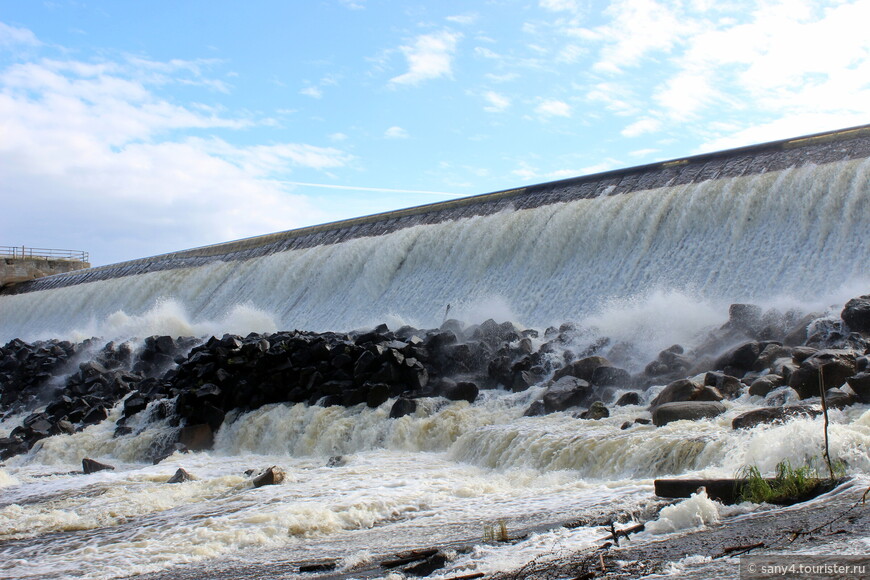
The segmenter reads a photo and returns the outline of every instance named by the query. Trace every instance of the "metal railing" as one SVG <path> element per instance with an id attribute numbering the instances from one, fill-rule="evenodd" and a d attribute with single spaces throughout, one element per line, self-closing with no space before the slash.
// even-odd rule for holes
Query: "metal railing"
<path id="1" fill-rule="evenodd" d="M 55 249 L 43 248 L 33 248 L 22 246 L 0 246 L 0 257 L 16 259 L 34 259 L 57 260 L 65 260 L 85 262 L 89 262 L 89 256 L 88 252 L 76 250 Z"/>

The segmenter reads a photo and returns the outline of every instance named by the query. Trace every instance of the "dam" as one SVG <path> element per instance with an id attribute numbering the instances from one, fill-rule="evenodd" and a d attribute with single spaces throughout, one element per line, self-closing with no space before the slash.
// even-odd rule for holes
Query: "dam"
<path id="1" fill-rule="evenodd" d="M 437 326 L 450 308 L 450 316 L 472 321 L 495 317 L 539 327 L 596 315 L 609 305 L 675 292 L 715 304 L 731 301 L 806 300 L 866 281 L 866 264 L 870 256 L 870 126 L 859 127 L 542 184 L 156 256 L 23 282 L 0 294 L 0 339 L 113 333 L 104 323 L 112 317 L 140 317 L 167 303 L 188 321 L 224 320 L 240 309 L 260 320 L 250 330 L 301 328 L 317 331 L 347 330 L 379 324 Z"/>

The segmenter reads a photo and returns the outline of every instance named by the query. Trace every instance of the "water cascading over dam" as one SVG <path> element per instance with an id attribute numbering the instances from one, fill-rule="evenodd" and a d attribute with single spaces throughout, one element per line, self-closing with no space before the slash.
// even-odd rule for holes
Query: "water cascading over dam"
<path id="1" fill-rule="evenodd" d="M 468 320 L 494 316 L 535 327 L 591 316 L 609 304 L 673 290 L 712 302 L 755 301 L 784 297 L 806 301 L 866 281 L 870 249 L 870 126 L 576 178 L 136 260 L 22 283 L 0 295 L 0 341 L 91 333 L 110 338 L 130 320 L 169 303 L 191 321 L 230 320 L 241 310 L 262 321 L 258 330 L 301 328 L 318 331 L 347 330 L 388 322 L 437 327 L 451 304 L 450 315 Z"/>

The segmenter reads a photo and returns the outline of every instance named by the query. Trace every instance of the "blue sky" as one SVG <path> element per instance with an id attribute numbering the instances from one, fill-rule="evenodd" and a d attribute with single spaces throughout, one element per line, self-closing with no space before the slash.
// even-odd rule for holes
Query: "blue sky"
<path id="1" fill-rule="evenodd" d="M 88 250 L 97 265 L 458 197 L 870 122 L 870 0 L 768 1 L 584 0 L 391 2 L 374 0 L 223 1 L 0 0 L 0 187 L 4 207 L 0 215 L 0 244 Z"/>

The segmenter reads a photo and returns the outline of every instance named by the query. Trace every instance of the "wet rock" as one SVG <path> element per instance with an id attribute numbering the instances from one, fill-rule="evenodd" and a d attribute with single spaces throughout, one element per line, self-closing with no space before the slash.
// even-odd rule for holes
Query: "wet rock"
<path id="1" fill-rule="evenodd" d="M 727 374 L 737 375 L 741 376 L 752 369 L 757 359 L 761 352 L 761 345 L 757 342 L 748 342 L 728 352 L 715 361 L 715 368 L 723 371 Z"/>
<path id="2" fill-rule="evenodd" d="M 174 475 L 169 478 L 166 483 L 173 484 L 186 482 L 195 480 L 195 478 L 188 472 L 182 468 L 179 468 Z"/>
<path id="3" fill-rule="evenodd" d="M 256 475 L 252 478 L 251 482 L 256 489 L 267 485 L 276 485 L 282 483 L 286 476 L 285 472 L 280 468 L 276 466 L 272 466 L 267 468 Z"/>
<path id="4" fill-rule="evenodd" d="M 631 376 L 629 372 L 621 368 L 603 365 L 594 369 L 591 379 L 591 384 L 601 387 L 623 387 L 630 383 Z"/>
<path id="5" fill-rule="evenodd" d="M 641 397 L 639 393 L 635 391 L 630 391 L 621 395 L 619 399 L 615 403 L 616 406 L 637 405 L 641 405 Z"/>
<path id="6" fill-rule="evenodd" d="M 826 391 L 825 403 L 829 409 L 841 409 L 853 404 L 858 400 L 856 396 L 850 393 L 847 393 L 837 387 Z"/>
<path id="7" fill-rule="evenodd" d="M 742 414 L 732 420 L 732 429 L 745 429 L 752 428 L 760 424 L 779 423 L 783 422 L 790 418 L 804 416 L 814 417 L 821 414 L 821 410 L 817 408 L 804 405 L 788 405 L 790 406 L 772 407 L 764 407 L 752 410 Z"/>
<path id="8" fill-rule="evenodd" d="M 366 403 L 369 408 L 376 408 L 386 402 L 390 397 L 390 389 L 388 385 L 383 383 L 378 383 L 371 386 L 366 397 Z"/>
<path id="9" fill-rule="evenodd" d="M 821 350 L 804 360 L 798 369 L 792 373 L 788 385 L 797 392 L 799 397 L 803 399 L 820 395 L 821 382 L 823 377 L 825 389 L 840 387 L 845 383 L 847 378 L 855 374 L 855 357 L 852 352 L 840 350 Z"/>
<path id="10" fill-rule="evenodd" d="M 703 401 L 720 401 L 724 398 L 715 387 L 706 386 L 702 386 L 688 379 L 681 379 L 668 384 L 651 403 L 650 408 L 654 408 L 664 404 L 676 402 Z"/>
<path id="11" fill-rule="evenodd" d="M 413 414 L 416 410 L 418 404 L 414 400 L 402 397 L 402 398 L 397 399 L 391 408 L 389 416 L 391 418 L 399 418 L 404 416 Z"/>
<path id="12" fill-rule="evenodd" d="M 528 417 L 542 416 L 547 414 L 543 401 L 534 401 L 526 410 L 523 416 Z"/>
<path id="13" fill-rule="evenodd" d="M 851 331 L 863 333 L 870 333 L 870 295 L 865 295 L 849 300 L 841 313 L 841 318 Z"/>
<path id="14" fill-rule="evenodd" d="M 756 334 L 762 326 L 762 319 L 763 311 L 761 307 L 751 304 L 741 304 L 731 304 L 729 308 L 729 318 L 728 325 L 733 328 L 741 331 L 751 336 Z"/>
<path id="15" fill-rule="evenodd" d="M 181 428 L 178 433 L 177 442 L 190 451 L 200 451 L 212 449 L 214 442 L 214 433 L 210 425 L 206 424 L 198 424 L 196 425 L 188 425 Z"/>
<path id="16" fill-rule="evenodd" d="M 346 457 L 341 455 L 337 455 L 335 456 L 331 456 L 328 460 L 326 464 L 327 467 L 342 467 L 347 465 L 348 461 Z"/>
<path id="17" fill-rule="evenodd" d="M 588 410 L 581 413 L 580 418 L 588 420 L 599 420 L 610 416 L 610 412 L 603 402 L 599 401 L 594 401 Z"/>
<path id="18" fill-rule="evenodd" d="M 768 374 L 756 379 L 751 383 L 748 391 L 750 395 L 755 396 L 765 397 L 773 390 L 783 385 L 786 382 L 782 376 L 774 374 Z"/>
<path id="19" fill-rule="evenodd" d="M 84 474 L 89 474 L 105 470 L 112 470 L 116 469 L 113 466 L 103 463 L 97 461 L 89 458 L 82 458 L 82 469 Z"/>
<path id="20" fill-rule="evenodd" d="M 715 387 L 726 399 L 734 399 L 740 395 L 745 385 L 740 380 L 735 377 L 718 372 L 708 372 L 705 376 L 704 386 Z"/>
<path id="21" fill-rule="evenodd" d="M 717 401 L 690 401 L 688 402 L 675 402 L 665 403 L 655 407 L 652 412 L 652 420 L 655 425 L 659 427 L 678 420 L 695 420 L 715 417 L 725 412 L 725 406 L 721 403 Z"/>
<path id="22" fill-rule="evenodd" d="M 476 400 L 479 394 L 479 388 L 475 383 L 466 381 L 456 383 L 451 387 L 446 388 L 442 393 L 443 396 L 450 400 L 455 401 L 463 400 L 472 403 Z"/>
<path id="23" fill-rule="evenodd" d="M 416 564 L 407 567 L 403 569 L 403 573 L 413 576 L 428 576 L 437 570 L 441 569 L 447 564 L 448 560 L 447 556 L 440 551 L 433 555 Z"/>
<path id="24" fill-rule="evenodd" d="M 564 377 L 569 376 L 577 378 L 587 382 L 592 382 L 594 373 L 596 369 L 603 366 L 612 367 L 609 361 L 605 358 L 601 356 L 589 356 L 570 363 L 554 373 L 553 380 L 557 381 Z"/>
<path id="25" fill-rule="evenodd" d="M 860 401 L 864 403 L 870 403 L 870 372 L 864 371 L 858 373 L 855 375 L 846 379 L 851 389 L 857 396 Z"/>
<path id="26" fill-rule="evenodd" d="M 569 408 L 579 406 L 585 404 L 588 399 L 592 394 L 592 387 L 588 382 L 582 379 L 571 376 L 564 376 L 548 388 L 542 399 L 543 406 L 546 413 L 550 413 L 563 411 Z"/>

